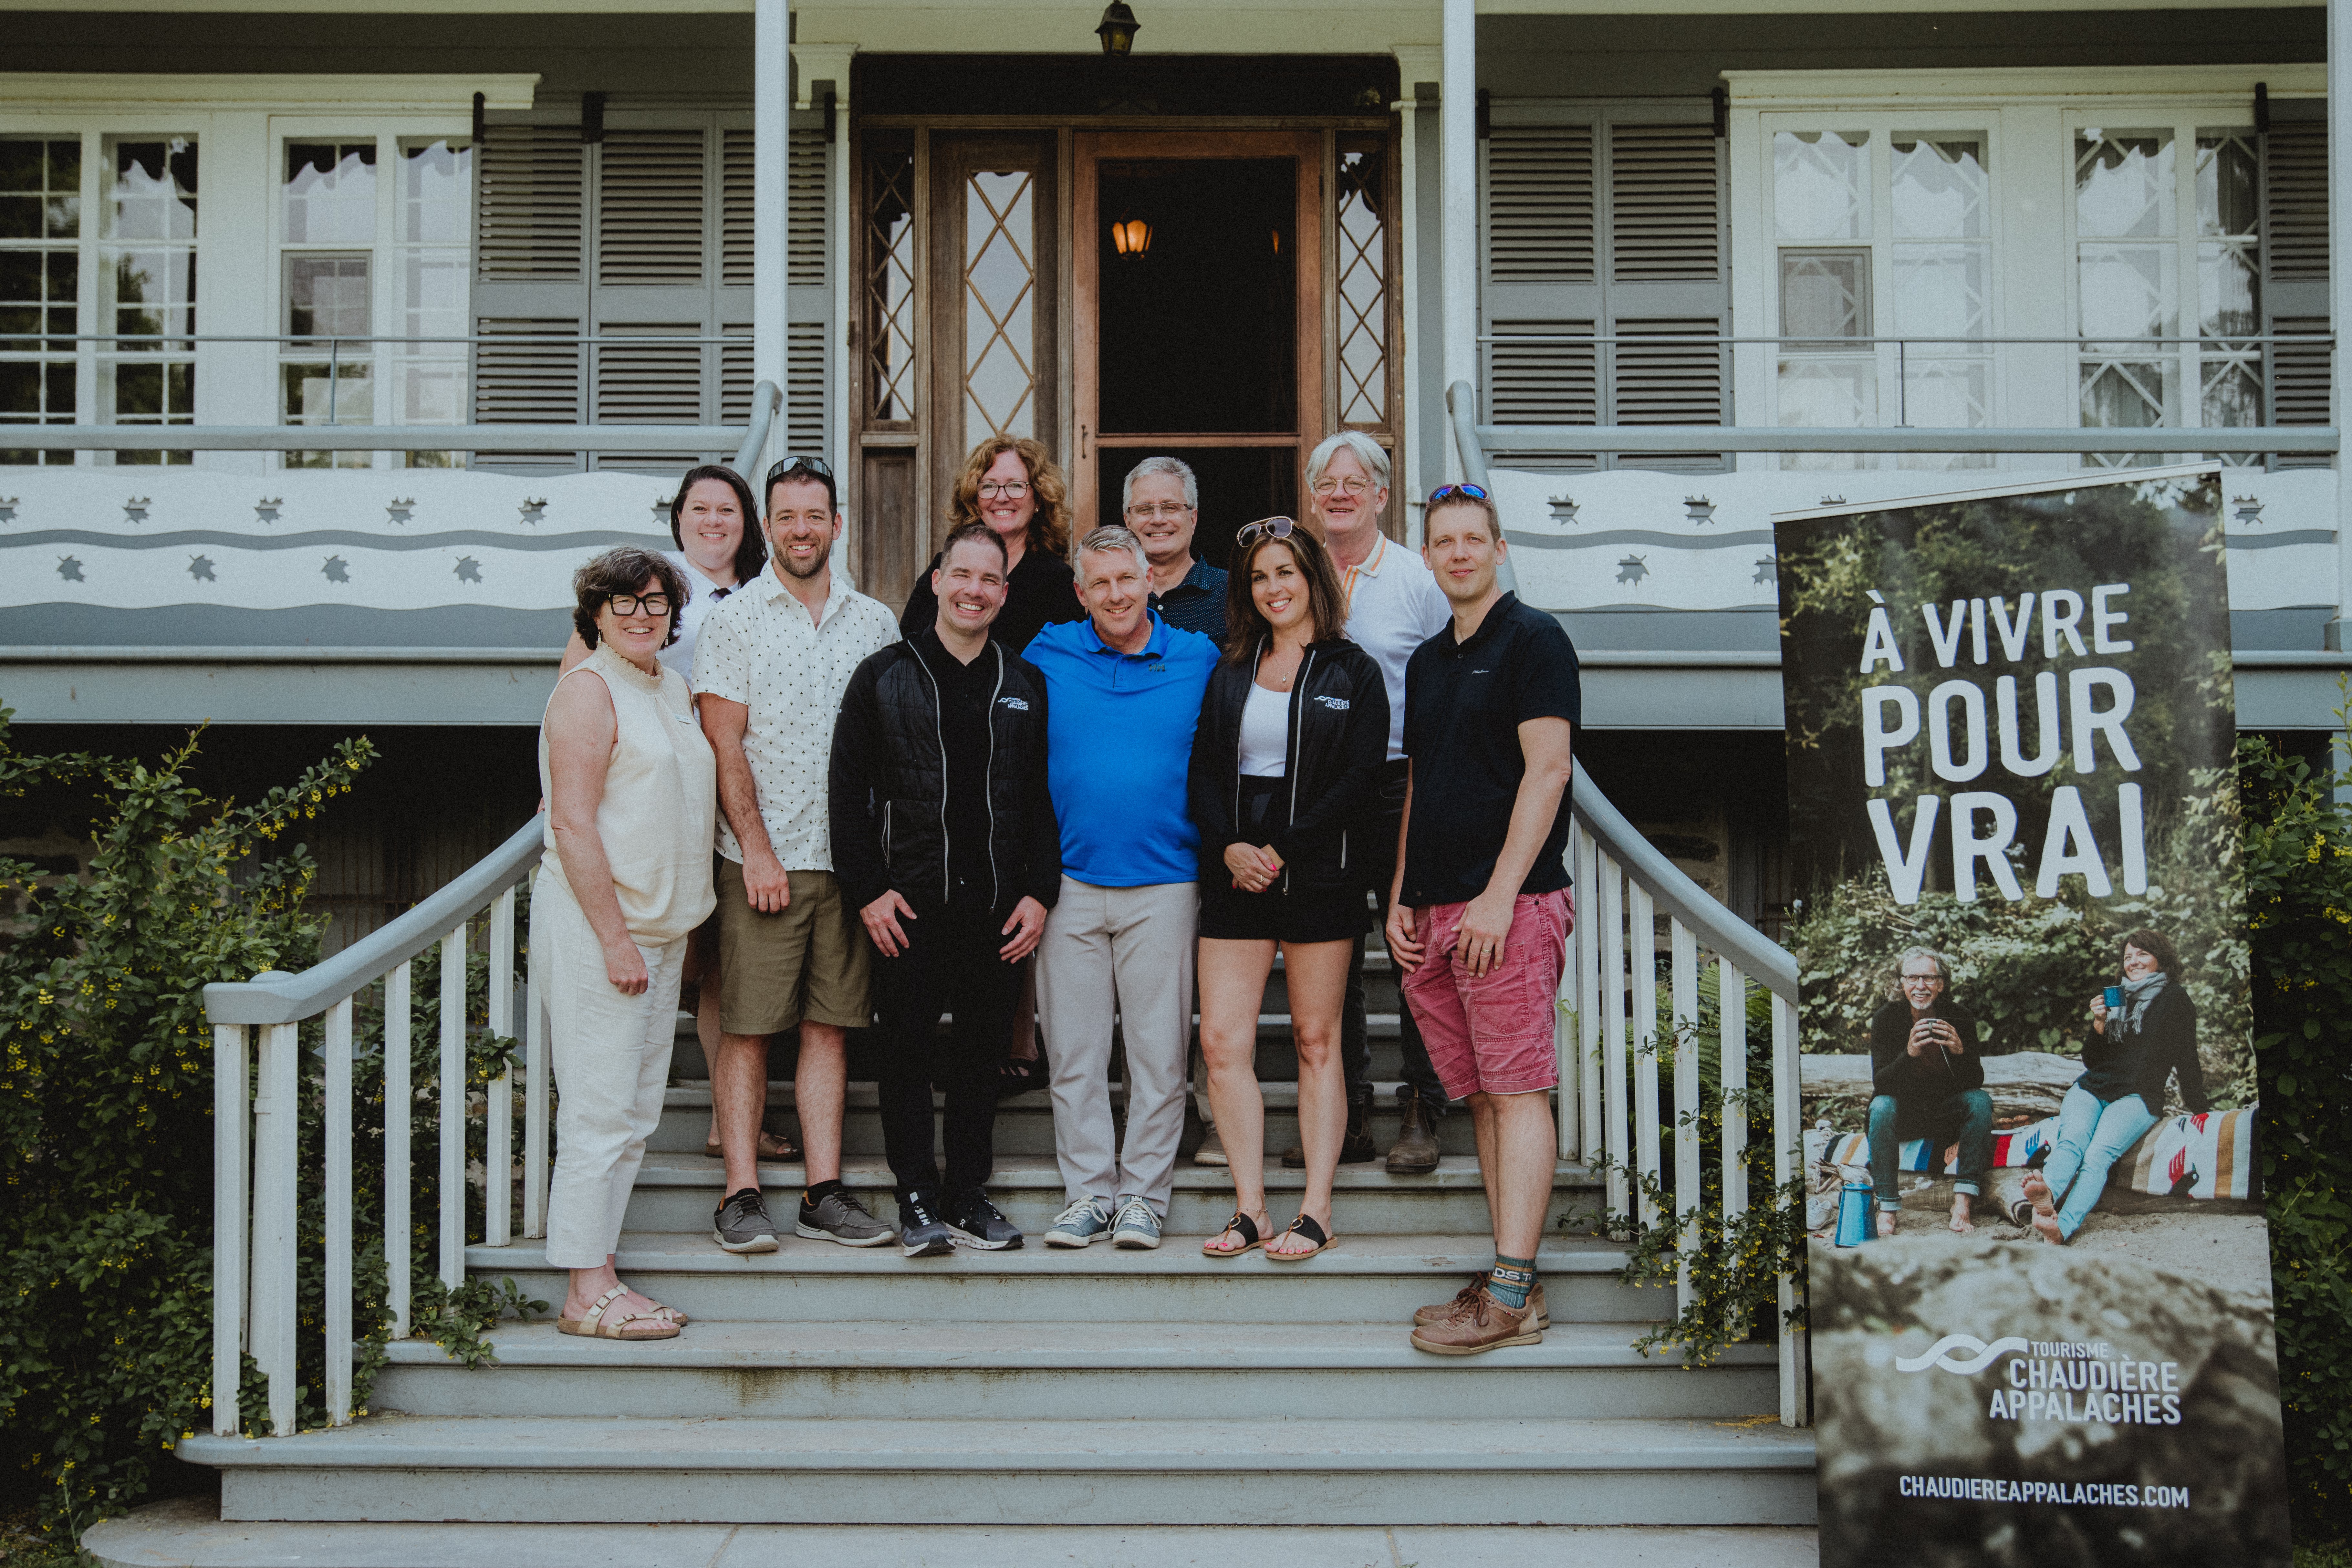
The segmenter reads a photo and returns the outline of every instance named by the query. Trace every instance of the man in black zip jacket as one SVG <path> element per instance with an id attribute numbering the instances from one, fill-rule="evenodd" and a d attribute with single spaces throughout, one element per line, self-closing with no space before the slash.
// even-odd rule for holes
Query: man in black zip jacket
<path id="1" fill-rule="evenodd" d="M 1021 1247 L 1023 1236 L 987 1199 L 999 1062 L 1004 1058 L 1020 989 L 1020 963 L 1034 950 L 1061 883 L 1059 837 L 1046 778 L 1046 686 L 1039 671 L 988 636 L 1007 593 L 1004 546 L 984 525 L 971 523 L 950 533 L 931 582 L 939 605 L 933 626 L 862 662 L 848 685 L 835 726 L 830 768 L 830 815 L 837 878 L 881 955 L 875 984 L 884 1057 L 878 1089 L 886 1152 L 898 1189 L 902 1248 L 908 1258 L 943 1254 L 958 1244 L 987 1249 Z M 933 1154 L 931 1094 L 935 1080 L 944 1092 L 945 1181 Z M 936 1035 L 942 1012 L 953 1015 L 950 1039 Z"/>

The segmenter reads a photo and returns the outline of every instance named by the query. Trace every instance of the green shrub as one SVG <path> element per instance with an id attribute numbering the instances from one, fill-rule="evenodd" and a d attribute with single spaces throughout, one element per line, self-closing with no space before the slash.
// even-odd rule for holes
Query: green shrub
<path id="1" fill-rule="evenodd" d="M 89 755 L 25 756 L 15 752 L 0 709 L 0 795 L 62 788 L 96 797 L 87 874 L 51 879 L 24 862 L 0 861 L 0 890 L 17 900 L 0 947 L 0 1156 L 7 1194 L 0 1211 L 0 1466 L 55 1534 L 137 1504 L 155 1482 L 158 1461 L 184 1433 L 211 1428 L 212 1037 L 201 998 L 204 984 L 315 963 L 323 921 L 301 910 L 315 868 L 298 835 L 373 756 L 364 738 L 341 742 L 324 761 L 249 805 L 208 797 L 185 777 L 197 737 L 151 763 Z M 381 1016 L 365 1002 L 355 1010 L 354 1290 L 358 1404 L 383 1353 L 382 1168 Z M 299 1166 L 299 1410 L 303 1426 L 323 1423 L 323 1130 L 315 1023 L 304 1026 Z M 484 1281 L 443 1297 L 428 1246 L 437 1199 L 434 1160 L 415 1162 L 416 1324 L 457 1352 L 479 1360 L 479 1333 L 506 1300 Z M 422 1156 L 437 1140 L 437 952 L 415 963 L 412 1140 Z M 478 1088 L 511 1055 L 514 1042 L 468 1028 L 469 1082 Z M 239 1407 L 247 1430 L 267 1402 L 266 1381 L 248 1359 Z M 469 1022 L 486 1010 L 486 961 L 469 964 Z"/>

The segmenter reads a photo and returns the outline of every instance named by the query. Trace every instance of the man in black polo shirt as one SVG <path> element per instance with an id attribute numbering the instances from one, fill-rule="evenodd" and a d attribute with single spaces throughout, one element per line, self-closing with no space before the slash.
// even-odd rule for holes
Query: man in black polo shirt
<path id="1" fill-rule="evenodd" d="M 1387 934 L 1391 952 L 1407 973 L 1402 985 L 1446 1094 L 1469 1102 L 1496 1246 L 1496 1265 L 1449 1302 L 1420 1310 L 1411 1342 L 1423 1351 L 1457 1355 L 1538 1342 L 1549 1320 L 1534 1265 L 1549 1201 L 1557 1147 L 1549 1095 L 1559 1080 L 1552 1017 L 1574 911 L 1563 855 L 1569 831 L 1572 732 L 1581 715 L 1577 655 L 1559 621 L 1498 589 L 1497 566 L 1506 550 L 1496 507 L 1481 487 L 1451 484 L 1433 493 L 1425 511 L 1425 558 L 1453 609 L 1453 625 L 1422 645 L 1407 662 L 1403 748 L 1409 760 L 1407 794 Z"/>
<path id="2" fill-rule="evenodd" d="M 1225 635 L 1227 574 L 1194 555 L 1193 546 L 1198 520 L 1198 482 L 1191 467 L 1174 457 L 1156 456 L 1144 458 L 1126 476 L 1122 487 L 1122 520 L 1142 540 L 1150 567 L 1150 605 L 1171 626 L 1201 634 L 1222 647 Z"/>

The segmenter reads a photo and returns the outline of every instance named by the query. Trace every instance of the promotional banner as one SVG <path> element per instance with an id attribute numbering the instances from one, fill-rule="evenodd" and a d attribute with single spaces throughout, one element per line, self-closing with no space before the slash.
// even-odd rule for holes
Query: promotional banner
<path id="1" fill-rule="evenodd" d="M 2139 469 L 1775 517 L 1801 1005 L 1811 1366 L 1824 1565 L 2287 1564 L 2290 1557 L 2266 1228 L 2261 1207 L 2219 468 Z"/>

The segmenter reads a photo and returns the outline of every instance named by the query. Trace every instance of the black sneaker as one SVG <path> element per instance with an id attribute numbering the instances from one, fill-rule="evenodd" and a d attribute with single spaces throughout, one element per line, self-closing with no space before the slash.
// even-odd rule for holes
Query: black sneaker
<path id="1" fill-rule="evenodd" d="M 1001 1213 L 982 1190 L 974 1188 L 950 1200 L 948 1222 L 958 1245 L 982 1250 L 1016 1249 L 1024 1246 L 1024 1233 Z"/>
<path id="2" fill-rule="evenodd" d="M 760 1190 L 747 1187 L 729 1195 L 714 1214 L 713 1239 L 724 1249 L 736 1254 L 768 1253 L 779 1249 L 781 1232 L 770 1218 Z"/>
<path id="3" fill-rule="evenodd" d="M 906 1258 L 934 1257 L 950 1253 L 955 1243 L 955 1236 L 948 1223 L 937 1213 L 935 1194 L 917 1190 L 901 1196 L 898 1201 L 899 1237 Z"/>

